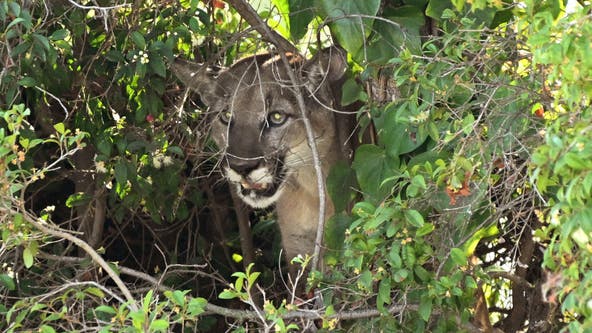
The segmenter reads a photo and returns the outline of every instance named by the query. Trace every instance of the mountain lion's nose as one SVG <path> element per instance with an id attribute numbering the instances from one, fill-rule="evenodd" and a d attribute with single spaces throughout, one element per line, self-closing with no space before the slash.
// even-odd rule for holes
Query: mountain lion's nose
<path id="1" fill-rule="evenodd" d="M 261 158 L 245 158 L 228 156 L 228 163 L 229 167 L 238 173 L 244 176 L 248 175 L 252 171 L 256 169 L 260 164 L 262 160 Z"/>

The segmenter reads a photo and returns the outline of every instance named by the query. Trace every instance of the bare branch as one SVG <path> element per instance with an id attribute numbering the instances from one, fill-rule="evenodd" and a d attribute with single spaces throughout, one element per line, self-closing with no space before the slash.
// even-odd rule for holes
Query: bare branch
<path id="1" fill-rule="evenodd" d="M 108 264 L 89 244 L 77 237 L 45 222 L 38 221 L 36 217 L 28 212 L 22 205 L 18 205 L 20 212 L 11 210 L 11 214 L 22 213 L 26 220 L 36 228 L 46 234 L 70 241 L 85 251 L 91 258 L 95 262 L 104 270 L 115 283 L 125 297 L 128 303 L 128 307 L 135 312 L 138 308 L 136 301 L 127 287 L 116 273 Z"/>
<path id="2" fill-rule="evenodd" d="M 508 280 L 517 285 L 521 285 L 522 286 L 526 289 L 530 289 L 535 287 L 525 279 L 522 277 L 508 272 L 500 271 L 493 271 L 488 273 L 489 276 L 493 278 L 502 278 Z"/>
<path id="3" fill-rule="evenodd" d="M 92 6 L 82 5 L 78 3 L 73 0 L 68 0 L 71 4 L 77 7 L 82 9 L 93 10 L 109 10 L 116 9 L 124 7 L 128 7 L 132 5 L 128 3 L 127 3 L 111 6 Z"/>
<path id="4" fill-rule="evenodd" d="M 273 30 L 263 21 L 252 6 L 244 0 L 226 0 L 240 15 L 243 18 L 256 30 L 266 39 L 277 47 L 278 47 L 280 51 L 298 53 L 298 49 L 289 41 Z"/>
<path id="5" fill-rule="evenodd" d="M 328 319 L 349 320 L 376 317 L 385 314 L 376 309 L 362 309 L 358 310 L 346 311 L 339 312 L 326 316 L 323 310 L 296 310 L 288 312 L 281 317 L 288 320 L 295 319 L 313 320 L 323 318 Z M 239 320 L 258 320 L 260 318 L 256 311 L 231 309 L 216 305 L 208 302 L 205 307 L 207 312 L 202 315 L 215 314 Z M 173 289 L 162 284 L 161 280 L 148 274 L 123 266 L 119 266 L 118 269 L 121 273 L 143 280 L 151 284 L 154 289 L 161 292 L 168 291 L 172 291 Z M 387 310 L 389 314 L 400 313 L 404 311 L 418 311 L 418 305 L 414 304 L 394 304 Z M 50 259 L 76 263 L 84 261 L 83 258 L 63 256 L 57 256 L 40 252 L 40 256 Z"/>

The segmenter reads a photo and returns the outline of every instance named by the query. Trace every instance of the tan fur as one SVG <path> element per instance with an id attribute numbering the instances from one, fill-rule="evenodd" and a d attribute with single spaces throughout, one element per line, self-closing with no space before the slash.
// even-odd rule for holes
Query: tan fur
<path id="1" fill-rule="evenodd" d="M 225 153 L 222 166 L 228 178 L 243 201 L 256 208 L 262 208 L 275 203 L 284 248 L 287 258 L 313 253 L 319 213 L 319 196 L 313 160 L 300 110 L 296 102 L 296 94 L 302 94 L 306 104 L 306 114 L 312 125 L 324 177 L 338 160 L 344 159 L 341 128 L 336 125 L 339 116 L 330 109 L 338 104 L 339 94 L 334 94 L 345 71 L 345 60 L 343 52 L 335 47 L 320 52 L 309 61 L 303 61 L 298 57 L 290 57 L 292 67 L 288 69 L 277 55 L 261 55 L 243 59 L 217 75 L 212 75 L 202 66 L 179 61 L 173 65 L 173 70 L 186 85 L 199 93 L 201 99 L 216 117 L 212 119 L 212 138 Z M 302 85 L 296 88 L 288 75 L 288 70 L 292 70 Z M 327 199 L 325 219 L 333 215 L 334 211 L 331 201 Z"/>

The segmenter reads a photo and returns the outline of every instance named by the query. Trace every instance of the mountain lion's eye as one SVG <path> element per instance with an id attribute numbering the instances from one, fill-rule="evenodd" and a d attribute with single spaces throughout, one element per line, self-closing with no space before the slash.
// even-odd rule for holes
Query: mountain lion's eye
<path id="1" fill-rule="evenodd" d="M 275 111 L 268 114 L 268 120 L 269 124 L 273 126 L 277 126 L 281 125 L 287 120 L 288 116 L 281 112 Z"/>
<path id="2" fill-rule="evenodd" d="M 230 122 L 232 118 L 232 113 L 229 111 L 223 110 L 225 111 L 220 112 L 219 114 L 219 118 L 222 123 L 226 124 L 230 123 Z"/>

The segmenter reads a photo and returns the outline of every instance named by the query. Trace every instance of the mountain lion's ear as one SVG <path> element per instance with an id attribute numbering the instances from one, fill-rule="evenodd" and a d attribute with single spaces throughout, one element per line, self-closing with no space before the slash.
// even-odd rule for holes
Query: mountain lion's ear
<path id="1" fill-rule="evenodd" d="M 347 69 L 347 55 L 345 51 L 339 47 L 333 46 L 320 51 L 311 59 L 304 64 L 302 69 L 306 84 L 310 91 L 314 91 L 323 85 L 329 84 L 330 85 L 342 79 Z"/>
<path id="2" fill-rule="evenodd" d="M 217 72 L 213 70 L 209 67 L 202 64 L 193 63 L 182 59 L 176 59 L 171 65 L 172 71 L 183 84 L 190 89 L 193 90 L 199 94 L 202 101 L 207 105 L 211 105 L 218 97 L 217 81 L 215 76 Z"/>

